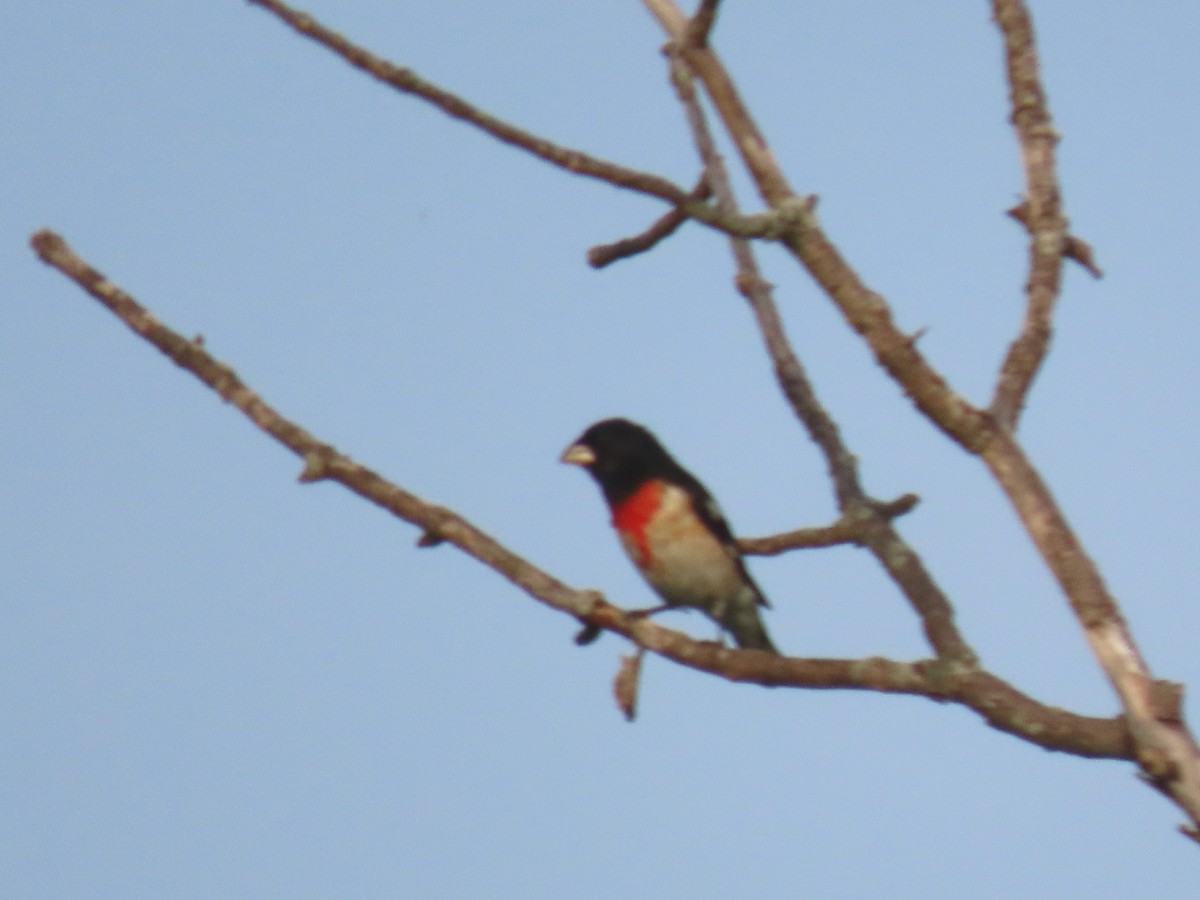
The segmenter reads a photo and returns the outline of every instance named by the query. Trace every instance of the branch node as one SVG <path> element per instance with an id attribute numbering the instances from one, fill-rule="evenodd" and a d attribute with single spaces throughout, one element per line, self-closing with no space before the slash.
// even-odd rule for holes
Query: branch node
<path id="1" fill-rule="evenodd" d="M 746 271 L 739 269 L 736 274 L 734 280 L 735 287 L 742 296 L 753 302 L 756 291 L 770 291 L 774 289 L 774 284 L 762 278 L 758 270 Z"/>
<path id="2" fill-rule="evenodd" d="M 589 591 L 591 602 L 587 613 L 578 618 L 583 626 L 573 639 L 578 646 L 587 646 L 596 641 L 603 634 L 604 626 L 592 618 L 600 610 L 609 606 L 601 594 L 597 591 Z"/>
<path id="3" fill-rule="evenodd" d="M 1138 774 L 1143 780 L 1157 788 L 1170 798 L 1171 794 L 1167 786 L 1180 777 L 1179 765 L 1164 749 L 1154 746 L 1143 746 L 1135 749 L 1135 758 L 1142 771 Z"/>
<path id="4" fill-rule="evenodd" d="M 818 201 L 817 195 L 810 195 L 803 197 L 793 195 L 784 198 L 773 208 L 780 224 L 780 232 L 777 237 L 797 237 L 816 226 L 815 211 Z"/>
<path id="5" fill-rule="evenodd" d="M 421 535 L 416 542 L 417 548 L 430 548 L 435 547 L 445 542 L 446 538 L 435 530 L 430 528 Z"/>
<path id="6" fill-rule="evenodd" d="M 330 464 L 334 454 L 331 447 L 321 446 L 308 451 L 304 456 L 304 467 L 297 480 L 303 484 L 313 483 L 330 477 Z"/>
<path id="7" fill-rule="evenodd" d="M 1156 719 L 1162 722 L 1176 725 L 1183 723 L 1183 707 L 1184 685 L 1180 683 L 1166 680 L 1154 680 L 1150 686 L 1149 699 L 1151 712 Z"/>
<path id="8" fill-rule="evenodd" d="M 869 504 L 876 513 L 890 521 L 900 517 L 910 512 L 919 504 L 921 499 L 919 495 L 912 493 L 907 493 L 890 501 L 870 500 Z"/>
<path id="9" fill-rule="evenodd" d="M 918 329 L 909 335 L 906 336 L 906 341 L 908 346 L 911 350 L 915 350 L 917 344 L 930 330 L 928 326 L 925 326 Z"/>
<path id="10" fill-rule="evenodd" d="M 1092 247 L 1085 241 L 1073 235 L 1068 234 L 1066 238 L 1066 245 L 1064 251 L 1064 255 L 1078 263 L 1092 275 L 1097 280 L 1103 278 L 1103 272 L 1095 262 Z"/>
<path id="11" fill-rule="evenodd" d="M 1103 278 L 1103 272 L 1095 261 L 1094 251 L 1089 243 L 1071 234 L 1066 234 L 1062 252 L 1064 257 L 1075 261 L 1097 280 Z M 1031 231 L 1030 218 L 1030 210 L 1028 200 L 1023 200 L 1018 205 L 1006 211 L 1007 215 L 1025 227 L 1027 231 Z"/>
<path id="12" fill-rule="evenodd" d="M 593 268 L 600 269 L 620 260 L 648 251 L 671 235 L 691 217 L 681 209 L 677 207 L 667 212 L 640 234 L 607 244 L 596 245 L 588 250 L 587 257 L 588 264 Z M 688 194 L 686 198 L 687 202 L 702 202 L 708 200 L 712 193 L 707 178 L 702 174 L 696 185 Z"/>
<path id="13" fill-rule="evenodd" d="M 920 660 L 913 663 L 914 670 L 922 677 L 928 680 L 931 687 L 936 693 L 930 693 L 931 698 L 939 702 L 945 702 L 949 701 L 949 696 L 942 696 L 941 692 L 946 691 L 947 683 L 957 672 L 957 667 L 948 660 L 939 657 L 931 659 Z"/>

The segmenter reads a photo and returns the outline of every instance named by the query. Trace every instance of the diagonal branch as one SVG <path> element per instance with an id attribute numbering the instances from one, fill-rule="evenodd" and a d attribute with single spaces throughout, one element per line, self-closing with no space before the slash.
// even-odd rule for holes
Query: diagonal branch
<path id="1" fill-rule="evenodd" d="M 252 4 L 267 10 L 299 33 L 332 51 L 350 64 L 400 92 L 421 98 L 450 116 L 478 128 L 500 141 L 525 151 L 563 170 L 666 201 L 686 215 L 721 231 L 746 237 L 776 237 L 781 227 L 778 217 L 767 215 L 736 217 L 723 216 L 713 207 L 661 176 L 629 168 L 556 143 L 520 128 L 469 103 L 460 97 L 422 78 L 409 68 L 398 66 L 358 45 L 320 23 L 309 14 L 296 10 L 279 0 L 247 0 Z"/>
<path id="2" fill-rule="evenodd" d="M 724 215 L 711 205 L 691 199 L 683 189 L 661 177 L 620 166 L 534 135 L 479 109 L 410 71 L 375 55 L 278 0 L 248 0 L 368 74 L 402 92 L 422 98 L 447 113 L 560 168 L 667 201 L 688 216 L 732 236 L 781 239 L 837 302 L 852 326 L 866 337 L 878 360 L 904 388 L 919 408 L 954 438 L 976 452 L 988 439 L 985 416 L 951 391 L 915 347 L 911 337 L 897 328 L 883 299 L 867 289 L 820 230 L 809 200 L 794 195 L 718 58 L 706 48 L 688 48 L 688 62 L 699 72 L 727 123 L 742 155 L 773 212 L 747 216 Z M 662 22 L 678 24 L 678 35 L 668 27 L 675 41 L 682 38 L 688 22 L 670 0 L 645 0 Z"/>
<path id="3" fill-rule="evenodd" d="M 999 432 L 982 457 L 1014 506 L 1030 536 L 1063 591 L 1098 662 L 1120 698 L 1136 748 L 1135 757 L 1147 778 L 1191 816 L 1194 826 L 1200 826 L 1200 748 L 1175 708 L 1164 709 L 1158 700 L 1166 683 L 1155 680 L 1140 652 L 1115 598 L 1063 515 L 1048 488 L 1015 439 L 1006 432 Z"/>
<path id="4" fill-rule="evenodd" d="M 607 244 L 593 246 L 587 253 L 588 262 L 593 268 L 600 269 L 620 260 L 649 251 L 678 230 L 690 218 L 677 206 L 665 214 L 640 234 Z M 706 201 L 711 195 L 711 189 L 703 175 L 688 196 L 691 201 Z"/>
<path id="5" fill-rule="evenodd" d="M 700 46 L 706 46 L 709 40 L 710 35 L 715 25 L 720 0 L 701 0 L 689 23 L 688 42 Z"/>
<path id="6" fill-rule="evenodd" d="M 861 484 L 856 456 L 847 448 L 836 422 L 820 402 L 803 366 L 786 335 L 770 284 L 762 277 L 751 243 L 743 239 L 729 238 L 736 267 L 735 285 L 751 306 L 782 391 L 812 439 L 824 455 L 841 514 L 840 521 L 822 534 L 793 533 L 792 540 L 821 540 L 852 535 L 851 540 L 868 549 L 901 590 L 921 621 L 928 641 L 940 657 L 968 667 L 978 666 L 978 658 L 957 627 L 952 606 L 913 550 L 892 525 L 892 519 L 913 507 L 918 499 L 911 495 L 887 505 L 869 497 Z M 670 47 L 672 80 L 687 118 L 697 150 L 705 166 L 706 179 L 713 189 L 718 209 L 725 213 L 738 213 L 736 195 L 694 89 L 692 72 L 676 44 Z M 786 542 L 777 541 L 766 545 L 773 552 L 782 552 Z"/>
<path id="7" fill-rule="evenodd" d="M 991 428 L 988 417 L 950 389 L 946 382 L 917 349 L 913 340 L 896 325 L 886 301 L 866 286 L 823 231 L 816 218 L 813 199 L 799 196 L 792 188 L 719 57 L 711 48 L 688 43 L 689 22 L 673 0 L 642 0 L 701 81 L 759 192 L 769 207 L 785 218 L 790 226 L 782 237 L 783 243 L 836 304 L 849 324 L 866 340 L 876 358 L 928 418 L 960 444 L 977 453 L 989 440 Z"/>
<path id="8" fill-rule="evenodd" d="M 347 457 L 276 411 L 248 387 L 231 368 L 210 355 L 199 341 L 192 341 L 165 326 L 151 313 L 81 258 L 55 232 L 39 231 L 30 241 L 40 258 L 69 277 L 123 321 L 131 329 L 242 412 L 253 424 L 304 460 L 303 482 L 331 479 L 395 515 L 450 543 L 504 575 L 532 596 L 557 609 L 579 616 L 587 615 L 594 601 L 593 594 L 572 589 L 514 554 L 450 510 L 428 503 Z"/>
<path id="9" fill-rule="evenodd" d="M 1029 268 L 1026 286 L 1027 300 L 1022 328 L 1002 363 L 991 408 L 998 422 L 1006 428 L 1015 431 L 1024 403 L 1048 352 L 1052 336 L 1052 316 L 1061 291 L 1063 259 L 1068 249 L 1067 220 L 1063 214 L 1054 153 L 1059 136 L 1055 129 L 1042 85 L 1032 22 L 1023 0 L 992 0 L 993 16 L 1004 37 L 1007 76 L 1010 90 L 1011 120 L 1018 136 L 1026 179 L 1026 195 L 1018 218 L 1030 233 Z"/>
<path id="10" fill-rule="evenodd" d="M 623 167 L 576 150 L 559 145 L 517 127 L 471 104 L 454 94 L 423 79 L 409 68 L 398 66 L 350 41 L 337 32 L 324 26 L 310 15 L 292 8 L 279 0 L 248 0 L 252 4 L 269 11 L 296 31 L 330 50 L 360 70 L 404 93 L 422 98 L 452 117 L 477 127 L 503 142 L 520 148 L 560 168 L 677 203 L 685 198 L 686 192 L 661 177 Z"/>
<path id="11" fill-rule="evenodd" d="M 937 660 L 908 663 L 876 658 L 854 660 L 786 658 L 762 652 L 730 649 L 712 642 L 698 641 L 612 606 L 595 592 L 574 590 L 520 557 L 452 511 L 429 503 L 379 476 L 281 415 L 246 385 L 231 368 L 210 355 L 199 342 L 191 341 L 159 322 L 156 317 L 79 256 L 55 233 L 41 230 L 30 241 L 41 259 L 67 276 L 123 321 L 128 327 L 239 410 L 261 430 L 305 460 L 302 482 L 329 478 L 424 531 L 425 535 L 451 544 L 496 571 L 532 597 L 595 628 L 613 631 L 649 650 L 684 666 L 731 680 L 771 686 L 865 690 L 921 696 L 940 702 L 955 702 L 977 711 L 991 726 L 1042 747 L 1087 757 L 1127 758 L 1130 751 L 1129 733 L 1122 718 L 1105 719 L 1082 716 L 1037 702 L 991 674 Z"/>

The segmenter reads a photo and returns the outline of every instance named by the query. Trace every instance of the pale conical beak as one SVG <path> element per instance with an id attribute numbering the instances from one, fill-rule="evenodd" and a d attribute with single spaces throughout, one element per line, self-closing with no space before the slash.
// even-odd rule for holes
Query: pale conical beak
<path id="1" fill-rule="evenodd" d="M 585 467 L 589 466 L 595 463 L 596 459 L 594 451 L 589 447 L 583 444 L 572 444 L 563 453 L 560 458 L 560 462 L 567 464 L 577 465 Z"/>

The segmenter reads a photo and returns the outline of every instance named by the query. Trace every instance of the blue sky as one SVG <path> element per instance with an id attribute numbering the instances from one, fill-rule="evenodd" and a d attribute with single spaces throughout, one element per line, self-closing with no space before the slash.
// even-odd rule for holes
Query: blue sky
<path id="1" fill-rule="evenodd" d="M 195 334 L 285 414 L 424 498 L 451 506 L 559 578 L 633 607 L 651 600 L 610 534 L 595 487 L 555 457 L 589 421 L 619 413 L 645 422 L 714 490 L 740 533 L 758 535 L 832 519 L 824 466 L 778 395 L 719 238 L 690 225 L 652 254 L 594 273 L 583 261 L 587 247 L 638 231 L 662 211 L 658 204 L 550 169 L 369 80 L 245 3 L 53 2 L 10 7 L 0 34 L 0 418 L 5 424 L 0 484 L 0 876 L 10 897 L 822 897 L 1180 897 L 1195 877 L 1197 849 L 1172 831 L 1181 816 L 1122 765 L 1050 754 L 989 729 L 971 712 L 918 699 L 736 687 L 649 660 L 637 724 L 625 724 L 610 700 L 620 641 L 575 648 L 572 625 L 453 549 L 415 550 L 416 532 L 333 485 L 298 486 L 299 464 L 30 253 L 28 234 L 49 226 L 176 330 Z M 1196 537 L 1197 232 L 1200 9 L 1163 1 L 1104 3 L 1034 3 L 1068 214 L 1108 274 L 1101 283 L 1069 268 L 1053 354 L 1036 387 L 1021 435 L 1118 597 L 1156 674 L 1199 686 Z M 963 394 L 982 402 L 1020 315 L 1025 243 L 1005 215 L 1024 183 L 1007 116 L 999 40 L 983 3 L 728 4 L 715 39 L 796 188 L 821 195 L 820 217 L 843 251 Z M 795 344 L 878 496 L 922 495 L 901 527 L 957 604 L 961 624 L 991 670 L 1044 701 L 1103 716 L 1117 708 L 1058 594 L 984 471 L 923 423 L 787 256 L 761 254 Z M 349 0 L 307 4 L 325 23 L 508 119 L 562 142 L 690 184 L 697 167 L 658 52 L 663 37 L 639 3 L 440 4 Z M 865 554 L 841 548 L 751 561 L 774 606 L 768 624 L 781 647 L 803 656 L 924 655 L 915 617 Z M 707 637 L 704 621 L 679 613 L 662 620 Z"/>

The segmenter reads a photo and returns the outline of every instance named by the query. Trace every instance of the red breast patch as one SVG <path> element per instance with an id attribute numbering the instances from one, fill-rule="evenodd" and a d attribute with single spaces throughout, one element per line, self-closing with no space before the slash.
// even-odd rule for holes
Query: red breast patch
<path id="1" fill-rule="evenodd" d="M 612 524 L 635 550 L 642 565 L 649 565 L 653 559 L 646 530 L 659 509 L 664 488 L 661 482 L 653 480 L 647 480 L 636 491 L 612 509 Z"/>

